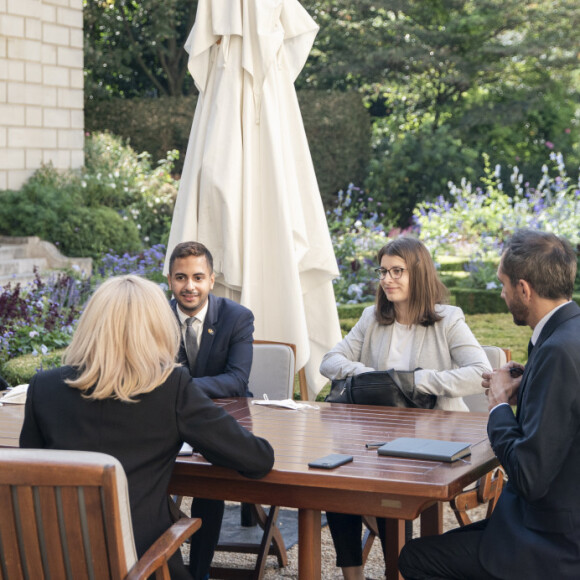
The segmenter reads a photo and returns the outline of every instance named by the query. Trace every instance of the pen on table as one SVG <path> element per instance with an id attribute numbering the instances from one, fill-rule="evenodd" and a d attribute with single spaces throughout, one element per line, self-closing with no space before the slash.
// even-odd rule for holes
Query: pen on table
<path id="1" fill-rule="evenodd" d="M 371 449 L 378 448 L 386 444 L 386 442 L 368 442 L 364 444 L 367 449 Z"/>

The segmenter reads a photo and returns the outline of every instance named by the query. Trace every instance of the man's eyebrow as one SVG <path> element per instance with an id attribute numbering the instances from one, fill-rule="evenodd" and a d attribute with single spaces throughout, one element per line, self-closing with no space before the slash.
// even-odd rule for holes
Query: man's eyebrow
<path id="1" fill-rule="evenodd" d="M 202 271 L 203 272 L 195 272 L 190 275 L 194 276 L 203 276 L 207 275 L 206 273 Z M 187 276 L 188 274 L 184 272 L 180 272 L 178 271 L 173 273 L 173 275 L 177 276 L 181 275 L 182 276 Z"/>

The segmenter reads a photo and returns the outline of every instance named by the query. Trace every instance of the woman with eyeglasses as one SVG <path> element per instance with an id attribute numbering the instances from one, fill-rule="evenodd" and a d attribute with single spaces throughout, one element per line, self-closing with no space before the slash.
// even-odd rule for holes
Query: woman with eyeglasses
<path id="1" fill-rule="evenodd" d="M 403 236 L 388 243 L 378 253 L 379 267 L 375 269 L 379 279 L 375 305 L 365 309 L 360 319 L 345 338 L 323 357 L 320 372 L 331 380 L 344 378 L 366 372 L 393 369 L 401 371 L 413 371 L 414 387 L 418 392 L 437 395 L 436 409 L 468 411 L 468 407 L 462 400 L 463 396 L 481 392 L 482 373 L 491 371 L 486 354 L 467 325 L 461 308 L 445 304 L 448 292 L 438 276 L 433 260 L 424 244 L 413 237 Z M 359 515 L 326 513 L 337 554 L 337 566 L 342 568 L 344 578 L 348 580 L 364 580 L 361 543 L 362 519 Z M 384 527 L 379 520 L 379 530 L 384 549 Z M 409 521 L 406 533 L 409 537 L 413 529 Z"/>

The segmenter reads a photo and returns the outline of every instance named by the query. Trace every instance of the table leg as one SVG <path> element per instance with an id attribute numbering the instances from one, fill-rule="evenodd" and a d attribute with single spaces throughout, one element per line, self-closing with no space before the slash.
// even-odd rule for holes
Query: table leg
<path id="1" fill-rule="evenodd" d="M 299 579 L 304 580 L 321 580 L 321 513 L 319 510 L 299 509 L 299 552 L 298 556 L 299 572 Z"/>
<path id="2" fill-rule="evenodd" d="M 421 536 L 439 535 L 443 533 L 443 505 L 441 502 L 437 502 L 432 506 L 423 511 L 420 516 L 421 530 Z"/>
<path id="3" fill-rule="evenodd" d="M 386 531 L 386 542 L 384 555 L 386 568 L 386 576 L 387 580 L 403 580 L 403 576 L 398 572 L 398 560 L 399 554 L 405 542 L 405 520 L 385 518 Z"/>

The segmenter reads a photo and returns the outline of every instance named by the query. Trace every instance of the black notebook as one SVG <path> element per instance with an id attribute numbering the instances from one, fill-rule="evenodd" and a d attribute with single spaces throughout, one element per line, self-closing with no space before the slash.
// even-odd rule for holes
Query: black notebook
<path id="1" fill-rule="evenodd" d="M 404 438 L 398 438 L 379 447 L 377 451 L 379 455 L 391 456 L 452 462 L 471 454 L 470 443 L 430 439 L 410 438 L 402 437 Z"/>

